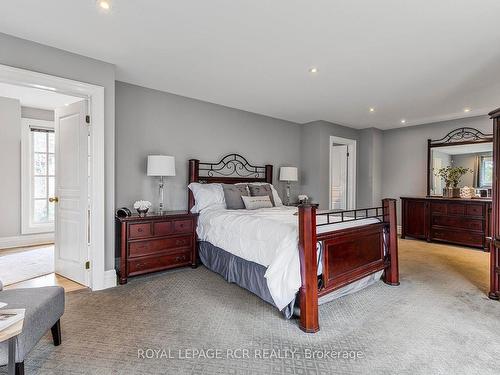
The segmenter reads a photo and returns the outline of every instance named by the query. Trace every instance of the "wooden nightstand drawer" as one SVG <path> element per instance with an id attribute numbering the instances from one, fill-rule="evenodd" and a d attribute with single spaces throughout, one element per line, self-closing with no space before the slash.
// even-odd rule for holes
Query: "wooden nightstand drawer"
<path id="1" fill-rule="evenodd" d="M 154 257 L 147 257 L 129 260 L 129 275 L 158 271 L 164 269 L 176 267 L 183 265 L 191 264 L 191 253 L 188 249 L 186 251 L 174 254 Z"/>
<path id="2" fill-rule="evenodd" d="M 173 222 L 171 221 L 161 221 L 163 222 L 158 222 L 154 223 L 154 236 L 164 236 L 169 235 L 173 233 Z"/>
<path id="3" fill-rule="evenodd" d="M 129 257 L 135 257 L 153 254 L 163 252 L 173 252 L 180 248 L 191 248 L 192 244 L 192 236 L 183 236 L 181 237 L 175 237 L 160 239 L 141 241 L 131 242 L 129 245 Z"/>
<path id="4" fill-rule="evenodd" d="M 193 229 L 193 221 L 191 220 L 177 220 L 175 221 L 174 222 L 174 232 L 177 233 L 188 233 L 192 231 Z"/>
<path id="5" fill-rule="evenodd" d="M 150 237 L 152 236 L 151 225 L 151 223 L 141 223 L 139 224 L 130 224 L 129 229 L 129 238 L 132 239 Z"/>

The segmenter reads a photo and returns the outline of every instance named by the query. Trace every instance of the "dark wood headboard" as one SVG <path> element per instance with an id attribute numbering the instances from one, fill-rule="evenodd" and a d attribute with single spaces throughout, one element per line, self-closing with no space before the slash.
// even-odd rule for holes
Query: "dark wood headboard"
<path id="1" fill-rule="evenodd" d="M 188 172 L 189 178 L 189 183 L 193 182 L 208 183 L 224 183 L 231 184 L 240 183 L 263 182 L 272 183 L 273 175 L 273 165 L 257 166 L 251 165 L 242 155 L 232 153 L 225 156 L 218 162 L 202 162 L 196 159 L 190 159 Z M 188 188 L 188 205 L 189 211 L 194 205 L 194 196 Z"/>

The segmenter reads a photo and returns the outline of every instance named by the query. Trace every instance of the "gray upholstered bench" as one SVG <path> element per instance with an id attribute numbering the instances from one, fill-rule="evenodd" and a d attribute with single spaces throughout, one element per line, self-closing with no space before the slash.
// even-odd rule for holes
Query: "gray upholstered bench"
<path id="1" fill-rule="evenodd" d="M 46 333 L 51 328 L 54 345 L 58 346 L 61 342 L 60 319 L 64 312 L 64 306 L 65 302 L 64 289 L 60 287 L 46 287 L 6 290 L 2 290 L 2 286 L 0 281 L 0 302 L 7 303 L 6 309 L 12 309 L 25 308 L 25 313 L 24 324 L 22 333 L 16 337 L 16 374 L 20 375 L 24 374 L 24 361 L 29 352 Z M 8 364 L 8 349 L 7 342 L 0 343 L 0 366 Z"/>

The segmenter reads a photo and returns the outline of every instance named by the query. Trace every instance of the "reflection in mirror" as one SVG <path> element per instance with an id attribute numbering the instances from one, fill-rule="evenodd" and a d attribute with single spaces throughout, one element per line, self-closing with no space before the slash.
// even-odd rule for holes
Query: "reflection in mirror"
<path id="1" fill-rule="evenodd" d="M 475 188 L 475 196 L 490 196 L 489 192 L 491 191 L 492 183 L 493 159 L 492 161 L 493 144 L 490 142 L 484 143 L 453 145 L 452 144 L 440 147 L 434 147 L 430 149 L 431 165 L 432 167 L 429 172 L 430 190 L 430 195 L 442 196 L 445 183 L 441 177 L 435 175 L 439 169 L 447 166 L 468 168 L 470 171 L 461 177 L 458 187 L 461 188 L 465 186 Z"/>

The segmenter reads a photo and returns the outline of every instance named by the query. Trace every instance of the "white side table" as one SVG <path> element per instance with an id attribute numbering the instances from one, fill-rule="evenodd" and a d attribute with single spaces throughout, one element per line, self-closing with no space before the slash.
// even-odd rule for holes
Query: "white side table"
<path id="1" fill-rule="evenodd" d="M 15 312 L 18 314 L 22 314 L 22 319 L 5 328 L 0 331 L 0 342 L 8 341 L 8 375 L 15 375 L 15 363 L 16 351 L 15 338 L 22 332 L 24 320 L 25 309 L 7 309 L 2 312 Z"/>

